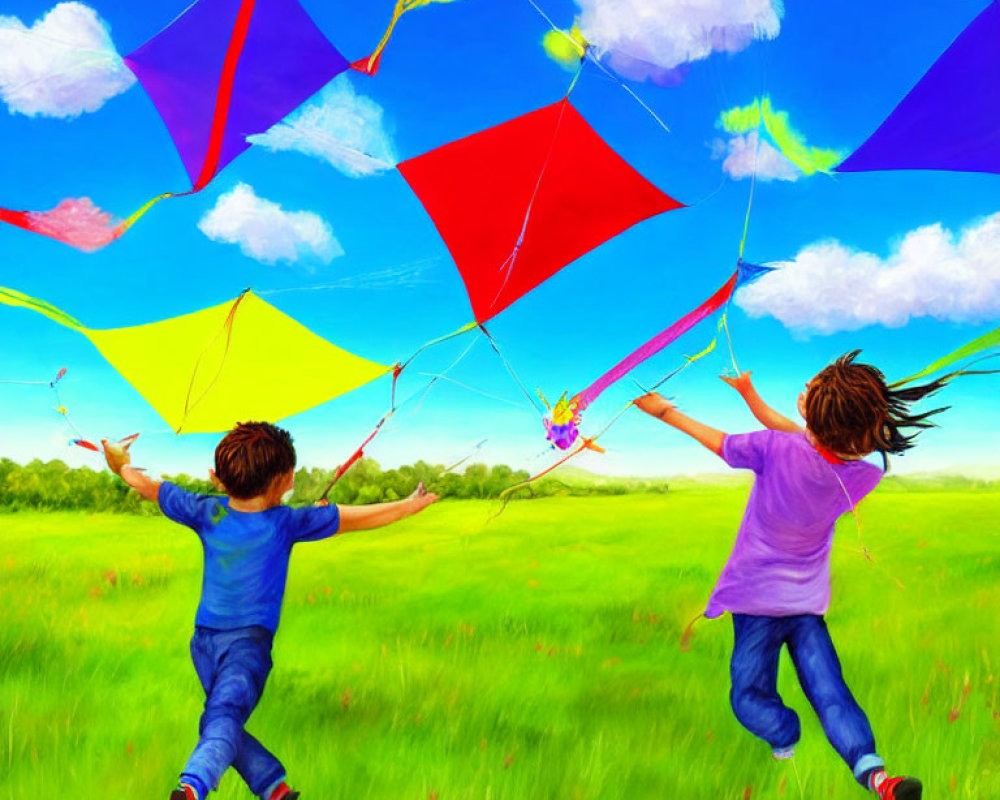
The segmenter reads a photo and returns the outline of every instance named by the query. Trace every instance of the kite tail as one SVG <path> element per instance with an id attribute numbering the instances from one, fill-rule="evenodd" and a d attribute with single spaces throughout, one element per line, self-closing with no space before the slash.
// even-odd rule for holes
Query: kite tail
<path id="1" fill-rule="evenodd" d="M 393 34 L 396 26 L 400 19 L 406 12 L 429 4 L 433 2 L 453 2 L 453 0 L 396 0 L 391 19 L 383 36 L 376 47 L 368 57 L 357 60 L 350 65 L 352 69 L 370 76 L 376 75 L 380 66 L 381 57 Z"/>
<path id="2" fill-rule="evenodd" d="M 728 301 L 736 287 L 739 277 L 738 271 L 707 300 L 628 356 L 576 396 L 579 411 L 583 411 L 606 389 L 619 380 L 643 362 L 657 353 L 701 321 L 719 309 Z"/>
<path id="3" fill-rule="evenodd" d="M 595 443 L 597 437 L 582 439 L 580 445 L 575 449 L 544 470 L 502 491 L 498 497 L 502 502 L 501 507 L 490 519 L 497 519 L 506 509 L 515 492 L 526 487 L 549 474 L 585 450 L 589 450 L 600 453 L 605 451 Z"/>
<path id="4" fill-rule="evenodd" d="M 318 502 L 324 505 L 328 503 L 328 496 L 342 476 L 356 463 L 364 456 L 364 450 L 378 434 L 386 422 L 392 417 L 397 408 L 392 408 L 381 418 L 373 430 L 369 435 L 351 456 L 342 464 L 337 469 L 333 477 L 326 487 Z M 394 389 L 397 376 L 394 376 Z"/>
<path id="5" fill-rule="evenodd" d="M 938 359 L 923 369 L 910 376 L 890 385 L 890 389 L 896 389 L 923 378 L 928 377 L 957 362 L 996 347 L 1000 346 L 1000 328 L 997 328 L 960 347 L 954 351 Z M 954 378 L 966 374 L 989 374 L 997 371 L 970 371 L 964 368 L 948 374 L 937 380 L 942 386 Z M 970 362 L 970 366 L 982 359 L 976 359 L 976 361 Z"/>
<path id="6" fill-rule="evenodd" d="M 65 327 L 79 331 L 85 330 L 83 324 L 72 316 L 43 300 L 29 296 L 16 290 L 0 286 L 0 303 L 10 306 L 27 308 L 40 314 Z"/>

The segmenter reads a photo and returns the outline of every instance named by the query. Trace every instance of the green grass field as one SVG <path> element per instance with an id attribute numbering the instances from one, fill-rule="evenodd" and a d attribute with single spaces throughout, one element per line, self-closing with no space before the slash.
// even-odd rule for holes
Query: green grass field
<path id="1" fill-rule="evenodd" d="M 766 746 L 740 728 L 728 708 L 729 619 L 698 623 L 688 651 L 679 646 L 682 630 L 703 604 L 733 542 L 747 489 L 726 487 L 607 498 L 565 498 L 517 503 L 491 523 L 492 503 L 446 502 L 397 527 L 299 546 L 293 559 L 272 677 L 248 728 L 279 754 L 306 800 L 501 800 L 628 798 L 865 798 L 827 743 L 786 661 L 782 664 L 782 694 L 803 718 L 803 739 L 793 762 L 773 762 Z M 200 585 L 200 546 L 191 532 L 159 518 L 22 513 L 0 517 L 0 798 L 165 798 L 193 745 L 202 696 L 186 652 Z M 927 798 L 1000 798 L 1000 492 L 882 492 L 863 507 L 865 537 L 876 561 L 864 560 L 850 519 L 839 528 L 834 560 L 834 601 L 828 620 L 850 685 L 869 714 L 888 767 L 924 778 Z M 230 770 L 217 797 L 251 797 Z"/>

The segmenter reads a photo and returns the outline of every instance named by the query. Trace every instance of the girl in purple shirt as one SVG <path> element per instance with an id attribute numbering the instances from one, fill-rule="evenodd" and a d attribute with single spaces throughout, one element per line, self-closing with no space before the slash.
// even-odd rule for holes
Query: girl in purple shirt
<path id="1" fill-rule="evenodd" d="M 869 365 L 853 362 L 859 351 L 853 351 L 818 373 L 798 399 L 798 411 L 807 422 L 804 428 L 774 411 L 757 394 L 747 373 L 724 380 L 737 389 L 766 430 L 730 436 L 683 415 L 659 394 L 651 393 L 635 401 L 641 410 L 694 437 L 733 467 L 753 470 L 754 484 L 734 548 L 709 600 L 705 615 L 716 618 L 726 611 L 732 613 L 735 633 L 731 669 L 731 703 L 736 716 L 747 729 L 770 744 L 777 759 L 790 758 L 801 733 L 797 714 L 783 704 L 776 687 L 780 649 L 786 645 L 805 693 L 817 713 L 829 740 L 861 784 L 884 800 L 918 800 L 923 790 L 919 779 L 887 776 L 876 748 L 871 726 L 846 684 L 824 618 L 830 599 L 830 554 L 836 518 L 855 507 L 878 484 L 884 470 L 861 459 L 877 451 L 887 466 L 887 454 L 900 454 L 912 446 L 915 434 L 906 435 L 903 429 L 931 427 L 928 417 L 944 409 L 910 415 L 909 405 L 942 387 L 941 381 L 897 391 L 889 389 L 881 372 Z"/>

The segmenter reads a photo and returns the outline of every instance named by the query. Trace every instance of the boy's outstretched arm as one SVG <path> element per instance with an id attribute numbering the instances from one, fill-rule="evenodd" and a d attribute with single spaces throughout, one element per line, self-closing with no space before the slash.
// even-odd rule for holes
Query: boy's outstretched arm
<path id="1" fill-rule="evenodd" d="M 721 456 L 723 443 L 726 434 L 697 421 L 681 413 L 667 400 L 657 393 L 652 392 L 635 400 L 635 405 L 641 410 L 689 435 L 717 455 Z"/>
<path id="2" fill-rule="evenodd" d="M 438 500 L 438 495 L 427 493 L 421 484 L 411 496 L 403 500 L 363 506 L 338 505 L 340 516 L 340 532 L 345 532 L 371 529 L 388 525 L 420 512 L 425 508 Z"/>
<path id="3" fill-rule="evenodd" d="M 159 490 L 161 483 L 150 478 L 142 471 L 130 467 L 130 461 L 129 444 L 122 446 L 111 444 L 106 440 L 101 440 L 105 456 L 109 469 L 123 479 L 126 483 L 137 491 L 143 498 L 152 502 L 158 502 Z"/>
<path id="4" fill-rule="evenodd" d="M 738 391 L 757 420 L 767 428 L 774 430 L 797 433 L 802 432 L 804 428 L 781 414 L 766 404 L 757 392 L 751 381 L 751 372 L 741 372 L 738 376 L 734 377 L 724 375 L 720 376 L 723 381 Z"/>

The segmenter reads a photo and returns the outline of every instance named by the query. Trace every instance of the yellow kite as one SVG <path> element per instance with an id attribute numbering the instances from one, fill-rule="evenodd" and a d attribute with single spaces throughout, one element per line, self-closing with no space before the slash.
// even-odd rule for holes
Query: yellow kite
<path id="1" fill-rule="evenodd" d="M 150 404 L 177 433 L 224 432 L 242 420 L 276 421 L 340 396 L 389 372 L 393 368 L 355 356 L 322 338 L 248 290 L 235 300 L 182 316 L 138 326 L 99 330 L 91 329 L 48 303 L 0 286 L 0 303 L 28 308 L 86 336 L 102 354 Z"/>

